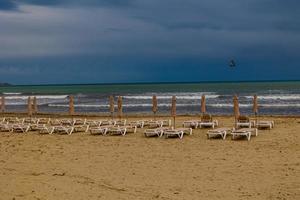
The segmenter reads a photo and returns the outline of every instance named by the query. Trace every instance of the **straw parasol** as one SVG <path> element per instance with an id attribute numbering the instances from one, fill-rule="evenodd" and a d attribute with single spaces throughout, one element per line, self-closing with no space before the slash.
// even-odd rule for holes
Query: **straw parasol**
<path id="1" fill-rule="evenodd" d="M 205 95 L 202 95 L 201 100 L 201 110 L 202 114 L 206 113 L 206 100 Z"/>
<path id="2" fill-rule="evenodd" d="M 152 110 L 154 114 L 154 119 L 155 121 L 155 116 L 158 109 L 157 103 L 158 104 L 156 95 L 153 95 L 152 102 Z"/>
<path id="3" fill-rule="evenodd" d="M 174 96 L 173 95 L 172 100 L 171 104 L 172 102 L 171 107 L 171 116 L 173 117 L 174 125 L 174 129 L 176 124 L 175 122 L 177 121 L 175 121 L 176 115 L 176 96 Z"/>
<path id="4" fill-rule="evenodd" d="M 118 114 L 119 118 L 122 118 L 123 111 L 122 110 L 122 98 L 120 95 L 118 98 Z"/>
<path id="5" fill-rule="evenodd" d="M 34 95 L 33 100 L 33 112 L 35 115 L 38 111 L 37 104 L 37 99 Z"/>
<path id="6" fill-rule="evenodd" d="M 28 98 L 27 111 L 28 114 L 31 118 L 32 114 L 32 100 L 30 96 Z"/>
<path id="7" fill-rule="evenodd" d="M 110 114 L 111 113 L 112 120 L 113 119 L 114 111 L 115 110 L 114 103 L 114 98 L 115 97 L 111 96 L 109 98 Z"/>
<path id="8" fill-rule="evenodd" d="M 69 115 L 74 115 L 75 112 L 74 107 L 74 98 L 71 94 L 71 96 L 69 96 Z"/>
<path id="9" fill-rule="evenodd" d="M 235 125 L 240 114 L 239 109 L 239 104 L 237 95 L 235 95 L 233 99 L 234 107 L 235 122 Z"/>
<path id="10" fill-rule="evenodd" d="M 255 114 L 255 118 L 257 123 L 257 118 L 258 108 L 258 104 L 257 95 L 255 94 L 253 98 L 253 111 Z"/>
<path id="11" fill-rule="evenodd" d="M 5 112 L 5 98 L 6 97 L 2 96 L 1 101 L 1 112 Z"/>

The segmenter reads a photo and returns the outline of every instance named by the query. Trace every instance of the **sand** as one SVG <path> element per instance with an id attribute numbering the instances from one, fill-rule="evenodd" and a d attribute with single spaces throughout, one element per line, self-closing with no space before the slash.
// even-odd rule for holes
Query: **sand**
<path id="1" fill-rule="evenodd" d="M 182 139 L 145 138 L 140 128 L 137 134 L 129 134 L 125 136 L 92 136 L 88 134 L 78 133 L 69 136 L 65 135 L 39 135 L 35 133 L 20 134 L 14 133 L 0 133 L 0 199 L 62 199 L 67 200 L 94 199 L 212 199 L 300 199 L 300 118 L 273 118 L 277 126 L 272 130 L 259 131 L 259 137 L 253 137 L 251 141 L 243 140 L 232 141 L 229 136 L 226 140 L 207 140 L 206 135 L 207 129 L 195 130 L 192 136 L 186 136 Z M 217 117 L 221 125 L 232 126 L 233 118 L 225 117 Z M 192 117 L 178 117 L 177 124 L 190 118 Z"/>

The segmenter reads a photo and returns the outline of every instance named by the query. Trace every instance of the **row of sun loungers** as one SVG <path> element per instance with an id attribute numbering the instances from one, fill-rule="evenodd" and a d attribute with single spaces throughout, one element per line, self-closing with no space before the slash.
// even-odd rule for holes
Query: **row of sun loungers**
<path id="1" fill-rule="evenodd" d="M 247 139 L 249 141 L 252 135 L 257 136 L 258 136 L 258 129 L 256 128 L 243 128 L 239 129 L 229 128 L 220 128 L 216 129 L 208 130 L 207 135 L 208 139 L 213 138 L 221 137 L 224 141 L 225 140 L 227 135 L 230 134 L 232 135 L 232 139 L 240 138 L 245 136 Z"/>
<path id="2" fill-rule="evenodd" d="M 164 128 L 160 127 L 162 128 L 147 129 L 144 131 L 144 135 L 147 137 L 155 137 L 153 136 L 162 137 L 164 135 L 166 138 L 171 137 L 179 137 L 181 139 L 183 138 L 184 134 L 192 135 L 192 128 L 175 128 L 177 129 L 169 128 Z"/>

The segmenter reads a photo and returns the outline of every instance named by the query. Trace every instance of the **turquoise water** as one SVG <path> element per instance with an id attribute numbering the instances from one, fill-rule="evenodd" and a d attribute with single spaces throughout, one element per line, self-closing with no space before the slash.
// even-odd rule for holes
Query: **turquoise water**
<path id="1" fill-rule="evenodd" d="M 37 96 L 40 112 L 66 112 L 68 108 L 68 95 L 74 95 L 75 99 L 75 108 L 77 112 L 108 112 L 108 95 L 123 96 L 124 104 L 124 112 L 133 113 L 146 113 L 151 111 L 151 99 L 154 94 L 158 96 L 159 110 L 162 113 L 169 113 L 170 101 L 172 95 L 177 96 L 177 109 L 179 114 L 198 113 L 200 109 L 200 100 L 203 93 L 207 98 L 207 111 L 215 114 L 232 114 L 232 97 L 235 93 L 239 96 L 241 111 L 247 114 L 251 113 L 252 96 L 257 93 L 259 100 L 261 114 L 296 115 L 300 115 L 300 81 L 291 81 L 287 82 L 238 82 L 230 83 L 226 82 L 204 83 L 168 83 L 146 84 L 109 84 L 87 85 L 48 85 L 18 86 L 0 87 L 0 93 L 6 97 L 7 111 L 21 111 L 26 110 L 26 103 L 28 96 Z"/>

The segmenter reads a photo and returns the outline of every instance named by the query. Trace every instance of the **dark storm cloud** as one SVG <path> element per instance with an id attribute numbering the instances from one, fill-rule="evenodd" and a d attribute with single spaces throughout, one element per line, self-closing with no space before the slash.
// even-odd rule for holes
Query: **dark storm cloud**
<path id="1" fill-rule="evenodd" d="M 257 78 L 290 79 L 300 76 L 300 62 L 298 58 L 300 50 L 300 1 L 294 0 L 226 0 L 89 0 L 0 0 L 0 71 L 4 78 L 25 82 L 31 80 L 51 82 L 53 76 L 60 80 L 72 82 L 71 80 L 100 82 L 157 80 L 156 81 L 168 80 L 172 77 L 176 80 L 188 79 L 194 81 L 206 79 L 232 79 L 239 77 L 253 79 Z M 226 70 L 227 62 L 232 58 L 236 59 L 239 66 L 245 67 L 239 68 L 234 72 Z M 67 81 L 62 73 L 72 70 L 76 75 L 70 76 Z M 258 77 L 254 72 L 249 74 L 250 70 L 260 70 L 267 72 Z M 32 68 L 32 75 L 40 77 L 40 80 L 28 78 Z M 166 77 L 163 72 L 167 72 L 173 76 Z M 188 76 L 182 76 L 187 70 Z M 43 74 L 53 74 L 47 77 Z M 279 70 L 284 68 L 284 73 Z M 100 79 L 99 73 L 103 74 Z"/>

